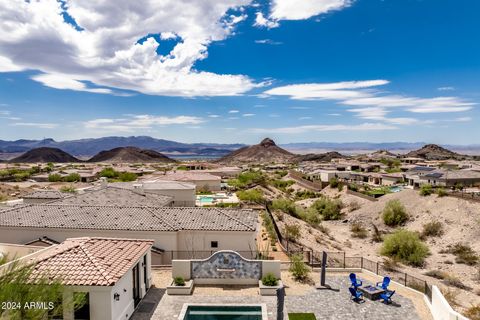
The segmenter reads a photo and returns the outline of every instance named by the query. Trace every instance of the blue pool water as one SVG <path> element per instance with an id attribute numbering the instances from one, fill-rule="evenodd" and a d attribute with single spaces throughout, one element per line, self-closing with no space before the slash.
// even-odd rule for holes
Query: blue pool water
<path id="1" fill-rule="evenodd" d="M 188 308 L 184 320 L 262 320 L 262 313 L 261 306 L 188 306 Z"/>
<path id="2" fill-rule="evenodd" d="M 399 192 L 403 190 L 403 187 L 399 186 L 393 186 L 395 187 L 391 187 L 390 190 L 390 191 L 394 193 Z"/>
<path id="3" fill-rule="evenodd" d="M 199 197 L 201 198 L 199 199 L 201 203 L 212 203 L 213 201 L 213 197 L 209 197 L 201 196 L 203 197 Z"/>

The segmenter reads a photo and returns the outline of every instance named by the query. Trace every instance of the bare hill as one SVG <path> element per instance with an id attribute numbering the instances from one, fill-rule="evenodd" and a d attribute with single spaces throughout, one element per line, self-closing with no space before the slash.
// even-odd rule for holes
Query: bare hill
<path id="1" fill-rule="evenodd" d="M 119 147 L 110 150 L 102 151 L 97 154 L 87 161 L 90 162 L 103 162 L 126 163 L 171 163 L 176 161 L 160 153 L 153 150 L 142 149 L 135 147 Z"/>
<path id="2" fill-rule="evenodd" d="M 78 159 L 60 149 L 56 148 L 45 147 L 41 147 L 30 150 L 19 156 L 10 160 L 10 162 L 17 163 L 45 163 L 49 162 L 58 163 L 81 162 L 82 161 Z"/>
<path id="3" fill-rule="evenodd" d="M 468 156 L 459 154 L 454 152 L 435 144 L 428 144 L 417 150 L 412 151 L 406 154 L 405 157 L 411 157 L 422 158 L 428 160 L 440 160 L 455 159 L 460 160 L 464 159 L 469 158 Z"/>
<path id="4" fill-rule="evenodd" d="M 219 159 L 216 162 L 224 164 L 245 163 L 270 163 L 272 162 L 279 163 L 292 162 L 296 156 L 288 151 L 277 146 L 273 140 L 269 138 L 265 138 L 258 145 L 247 146 L 234 151 Z"/>
<path id="5" fill-rule="evenodd" d="M 297 161 L 301 162 L 302 161 L 308 161 L 327 162 L 331 162 L 332 159 L 336 159 L 338 158 L 343 159 L 347 157 L 343 155 L 336 151 L 332 151 L 330 152 L 323 153 L 317 154 L 312 154 L 314 153 L 304 155 L 300 155 L 296 157 Z"/>

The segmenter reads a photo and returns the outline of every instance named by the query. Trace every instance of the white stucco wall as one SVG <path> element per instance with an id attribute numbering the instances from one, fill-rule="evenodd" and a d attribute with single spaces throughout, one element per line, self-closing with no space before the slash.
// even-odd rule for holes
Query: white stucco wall
<path id="1" fill-rule="evenodd" d="M 178 245 L 178 251 L 190 251 L 194 250 L 199 251 L 207 251 L 211 250 L 216 251 L 223 250 L 246 251 L 256 251 L 256 245 L 255 240 L 256 236 L 256 232 L 244 232 L 230 231 L 226 232 L 214 231 L 181 231 L 177 233 Z M 211 241 L 218 241 L 218 248 L 212 248 L 211 246 Z"/>
<path id="2" fill-rule="evenodd" d="M 468 320 L 468 319 L 452 309 L 452 308 L 444 297 L 441 292 L 437 286 L 433 285 L 432 288 L 432 298 L 431 309 L 434 320 Z"/>

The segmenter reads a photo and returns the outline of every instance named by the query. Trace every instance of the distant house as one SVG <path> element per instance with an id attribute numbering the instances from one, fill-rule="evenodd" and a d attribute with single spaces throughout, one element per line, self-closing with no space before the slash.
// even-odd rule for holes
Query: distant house
<path id="1" fill-rule="evenodd" d="M 401 173 L 390 173 L 386 174 L 381 174 L 381 184 L 387 186 L 393 185 L 404 182 L 404 175 Z"/>
<path id="2" fill-rule="evenodd" d="M 209 252 L 224 249 L 240 251 L 251 251 L 256 249 L 256 236 L 258 228 L 258 214 L 252 210 L 243 209 L 148 207 L 108 206 L 73 204 L 34 204 L 10 208 L 0 212 L 0 242 L 23 244 L 38 238 L 47 237 L 59 242 L 68 238 L 86 236 L 94 237 L 105 236 L 119 238 L 142 239 L 153 239 L 157 251 L 154 264 L 168 264 L 172 259 L 183 259 L 200 252 Z"/>
<path id="3" fill-rule="evenodd" d="M 436 186 L 452 187 L 458 185 L 466 187 L 470 187 L 480 185 L 480 172 L 469 170 L 448 170 L 438 169 L 440 170 L 435 170 L 419 177 L 420 184 L 427 183 Z"/>
<path id="4" fill-rule="evenodd" d="M 178 171 L 174 172 L 168 172 L 163 175 L 155 175 L 155 181 L 159 180 L 168 181 L 175 181 L 193 183 L 196 187 L 197 191 L 200 190 L 217 191 L 221 190 L 221 177 L 208 173 L 203 172 L 189 171 Z"/>
<path id="5" fill-rule="evenodd" d="M 196 186 L 192 183 L 176 181 L 158 180 L 147 180 L 140 182 L 121 182 L 108 184 L 114 187 L 126 189 L 135 190 L 138 192 L 145 192 L 145 194 L 157 194 L 172 197 L 172 206 L 177 207 L 194 207 L 196 199 L 195 192 L 196 194 Z"/>
<path id="6" fill-rule="evenodd" d="M 76 319 L 107 320 L 128 319 L 132 314 L 141 300 L 146 294 L 152 283 L 151 274 L 151 261 L 150 252 L 153 240 L 108 238 L 100 237 L 82 237 L 80 238 L 70 238 L 61 243 L 37 251 L 18 260 L 26 264 L 35 263 L 31 276 L 32 282 L 35 283 L 35 279 L 46 274 L 50 277 L 59 279 L 65 288 L 63 299 L 69 300 L 79 293 L 86 293 L 86 304 L 79 310 L 74 311 L 72 305 L 65 304 L 63 310 L 63 319 Z"/>

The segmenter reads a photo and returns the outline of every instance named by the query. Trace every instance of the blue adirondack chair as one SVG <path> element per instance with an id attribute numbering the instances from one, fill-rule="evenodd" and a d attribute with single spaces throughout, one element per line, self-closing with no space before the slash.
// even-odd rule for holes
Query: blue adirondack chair
<path id="1" fill-rule="evenodd" d="M 380 288 L 386 291 L 388 290 L 388 287 L 391 279 L 387 276 L 385 277 L 384 277 L 382 282 L 377 282 L 376 285 L 377 288 Z"/>
<path id="2" fill-rule="evenodd" d="M 385 291 L 384 293 L 380 294 L 381 299 L 383 299 L 383 302 L 387 304 L 392 302 L 391 297 L 394 295 L 395 291 L 395 290 L 393 291 Z"/>
<path id="3" fill-rule="evenodd" d="M 351 283 L 352 287 L 356 288 L 355 289 L 359 287 L 360 286 L 362 286 L 362 281 L 357 279 L 355 273 L 351 273 L 349 276 Z"/>
<path id="4" fill-rule="evenodd" d="M 363 299 L 363 293 L 359 291 L 355 288 L 353 287 L 349 287 L 349 291 L 352 297 L 352 300 L 356 302 L 358 302 Z"/>

